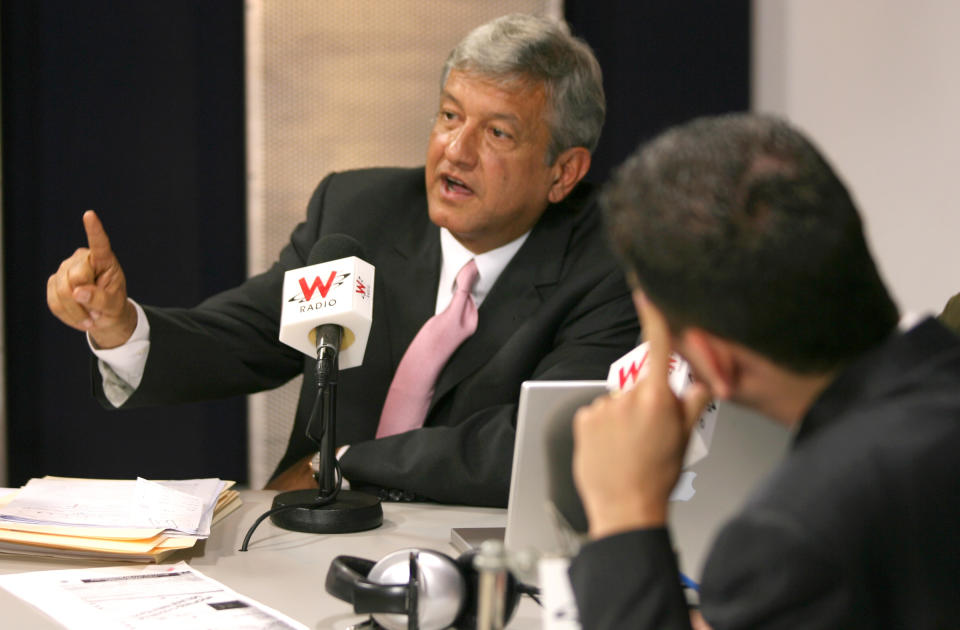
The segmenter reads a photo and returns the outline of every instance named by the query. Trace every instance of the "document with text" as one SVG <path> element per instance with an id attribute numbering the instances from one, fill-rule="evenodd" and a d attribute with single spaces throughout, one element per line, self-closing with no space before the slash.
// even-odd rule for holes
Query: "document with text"
<path id="1" fill-rule="evenodd" d="M 174 628 L 183 630 L 308 630 L 306 626 L 276 611 L 235 592 L 181 562 L 174 565 L 118 567 L 41 571 L 0 576 L 0 587 L 31 604 L 70 630 L 156 630 Z"/>

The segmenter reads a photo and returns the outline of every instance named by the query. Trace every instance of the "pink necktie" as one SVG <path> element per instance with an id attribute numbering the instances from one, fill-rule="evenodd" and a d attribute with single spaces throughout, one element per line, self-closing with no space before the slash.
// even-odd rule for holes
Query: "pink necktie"
<path id="1" fill-rule="evenodd" d="M 376 435 L 377 439 L 422 427 L 434 391 L 435 381 L 454 350 L 477 329 L 477 309 L 469 293 L 478 275 L 476 262 L 472 259 L 458 272 L 454 296 L 446 309 L 427 320 L 404 353 L 393 379 L 384 404 Z"/>

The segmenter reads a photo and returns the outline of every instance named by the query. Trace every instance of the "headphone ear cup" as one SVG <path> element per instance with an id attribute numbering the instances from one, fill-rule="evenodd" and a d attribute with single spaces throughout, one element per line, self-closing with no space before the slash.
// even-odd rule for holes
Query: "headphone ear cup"
<path id="1" fill-rule="evenodd" d="M 376 563 L 366 577 L 369 582 L 384 585 L 403 584 L 410 596 L 408 585 L 411 580 L 411 554 L 415 554 L 418 587 L 417 594 L 407 599 L 416 600 L 418 624 L 419 630 L 440 630 L 452 627 L 460 616 L 469 593 L 466 580 L 458 563 L 447 555 L 435 550 L 402 549 L 386 556 Z M 374 620 L 388 630 L 408 630 L 408 607 L 398 614 L 373 613 Z M 393 610 L 383 612 L 399 612 Z"/>
<path id="2" fill-rule="evenodd" d="M 464 607 L 455 624 L 455 628 L 459 630 L 473 630 L 477 627 L 479 574 L 474 565 L 474 560 L 479 550 L 474 548 L 466 551 L 457 558 L 456 563 L 464 577 L 466 584 L 466 599 Z M 517 582 L 512 573 L 508 571 L 507 576 L 506 593 L 504 611 L 504 626 L 511 619 L 516 610 L 521 594 Z"/>

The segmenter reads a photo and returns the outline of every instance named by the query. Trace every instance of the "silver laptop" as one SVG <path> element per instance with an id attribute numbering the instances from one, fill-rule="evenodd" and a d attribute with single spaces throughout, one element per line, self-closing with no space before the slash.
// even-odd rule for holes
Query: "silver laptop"
<path id="1" fill-rule="evenodd" d="M 460 552 L 478 546 L 483 540 L 502 537 L 510 551 L 533 550 L 548 554 L 569 552 L 570 536 L 586 532 L 586 521 L 570 472 L 572 448 L 571 421 L 576 410 L 607 390 L 603 381 L 529 381 L 522 385 L 509 499 L 506 532 L 501 528 L 457 528 L 451 531 L 451 541 Z M 791 434 L 783 428 L 751 411 L 731 403 L 721 403 L 709 455 L 689 468 L 697 475 L 693 481 L 695 493 L 691 500 L 671 502 L 670 527 L 682 572 L 698 581 L 707 551 L 715 535 L 724 522 L 735 513 L 757 483 L 777 465 L 789 443 Z"/>
<path id="2" fill-rule="evenodd" d="M 590 380 L 586 381 L 526 381 L 521 386 L 508 506 L 506 528 L 454 528 L 451 532 L 451 544 L 461 552 L 476 547 L 486 539 L 502 538 L 508 551 L 534 551 L 544 554 L 559 553 L 565 549 L 562 530 L 557 527 L 555 511 L 550 504 L 548 486 L 547 463 L 544 430 L 557 418 L 572 418 L 576 410 L 607 391 L 605 381 Z"/>

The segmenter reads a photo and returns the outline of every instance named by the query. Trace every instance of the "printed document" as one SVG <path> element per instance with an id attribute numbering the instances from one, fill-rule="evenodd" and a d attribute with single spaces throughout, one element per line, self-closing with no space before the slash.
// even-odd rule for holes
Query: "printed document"
<path id="1" fill-rule="evenodd" d="M 35 606 L 70 630 L 169 630 L 308 630 L 307 626 L 235 592 L 181 562 L 173 565 L 120 567 L 41 571 L 0 576 L 0 587 Z"/>

